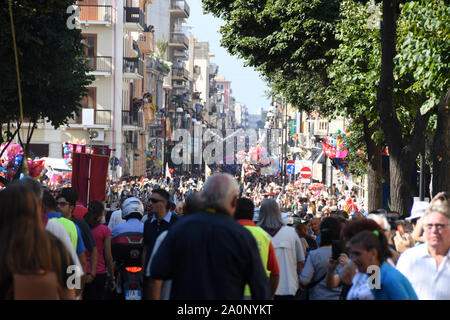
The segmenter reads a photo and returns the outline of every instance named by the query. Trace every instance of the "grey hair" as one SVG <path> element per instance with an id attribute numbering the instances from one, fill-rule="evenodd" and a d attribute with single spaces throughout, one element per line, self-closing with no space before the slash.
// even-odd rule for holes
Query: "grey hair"
<path id="1" fill-rule="evenodd" d="M 433 202 L 433 203 L 426 211 L 424 214 L 423 218 L 433 212 L 437 212 L 443 215 L 449 220 L 450 220 L 450 207 L 447 201 L 441 201 L 437 200 L 439 201 Z"/>
<path id="2" fill-rule="evenodd" d="M 225 205 L 233 200 L 233 198 L 239 196 L 239 187 L 234 177 L 229 174 L 225 173 L 217 173 L 210 176 L 205 183 L 201 196 L 203 202 L 205 207 L 218 208 L 224 208 Z"/>
<path id="3" fill-rule="evenodd" d="M 383 225 L 383 229 L 386 231 L 390 232 L 391 230 L 390 224 L 389 223 L 385 214 L 370 214 L 366 216 L 368 217 L 366 218 L 376 221 L 378 224 L 378 221 L 381 221 Z"/>
<path id="4" fill-rule="evenodd" d="M 259 221 L 258 225 L 266 228 L 275 229 L 283 226 L 283 221 L 282 221 L 280 209 L 278 203 L 273 199 L 266 199 L 262 202 L 259 214 Z"/>

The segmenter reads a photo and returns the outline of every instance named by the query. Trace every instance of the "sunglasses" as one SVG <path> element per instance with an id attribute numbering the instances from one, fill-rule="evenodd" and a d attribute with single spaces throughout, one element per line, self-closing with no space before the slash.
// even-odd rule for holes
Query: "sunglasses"
<path id="1" fill-rule="evenodd" d="M 157 199 L 153 198 L 150 198 L 149 201 L 153 203 L 163 202 L 164 200 Z"/>
<path id="2" fill-rule="evenodd" d="M 434 197 L 430 203 L 433 203 L 435 201 L 448 201 L 448 194 L 445 192 L 441 192 L 439 193 Z"/>

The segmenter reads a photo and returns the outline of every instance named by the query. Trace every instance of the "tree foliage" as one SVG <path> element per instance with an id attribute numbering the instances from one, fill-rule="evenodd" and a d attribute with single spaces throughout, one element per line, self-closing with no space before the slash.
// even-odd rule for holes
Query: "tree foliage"
<path id="1" fill-rule="evenodd" d="M 71 30 L 67 28 L 66 22 L 69 16 L 66 12 L 68 6 L 74 3 L 70 0 L 26 0 L 12 2 L 12 6 L 18 55 L 23 101 L 24 117 L 34 124 L 40 119 L 47 118 L 55 128 L 67 123 L 69 117 L 73 117 L 81 99 L 87 92 L 86 88 L 95 78 L 86 74 L 89 70 L 88 64 L 84 56 L 84 47 L 81 31 L 77 29 Z M 0 123 L 19 123 L 19 103 L 17 83 L 8 1 L 2 0 L 0 10 L 0 71 L 2 78 L 0 85 L 0 110 L 1 118 Z"/>
<path id="2" fill-rule="evenodd" d="M 407 77 L 409 81 L 407 85 L 404 89 L 404 94 L 413 93 L 425 96 L 425 102 L 420 105 L 420 113 L 424 114 L 438 105 L 439 101 L 443 97 L 450 86 L 450 6 L 443 0 L 433 1 L 421 0 L 419 1 L 411 1 L 402 6 L 398 22 L 398 47 L 396 59 L 396 78 Z"/>
<path id="3" fill-rule="evenodd" d="M 311 1 L 289 0 L 248 1 L 242 0 L 228 1 L 210 0 L 203 0 L 203 8 L 208 12 L 223 19 L 226 23 L 220 30 L 222 37 L 221 44 L 232 54 L 244 59 L 247 65 L 255 67 L 271 84 L 277 93 L 282 93 L 289 102 L 306 110 L 310 110 L 325 98 L 322 90 L 317 90 L 326 86 L 326 68 L 332 59 L 326 55 L 328 49 L 336 47 L 338 43 L 334 36 L 335 22 L 339 15 L 339 0 L 315 0 Z"/>

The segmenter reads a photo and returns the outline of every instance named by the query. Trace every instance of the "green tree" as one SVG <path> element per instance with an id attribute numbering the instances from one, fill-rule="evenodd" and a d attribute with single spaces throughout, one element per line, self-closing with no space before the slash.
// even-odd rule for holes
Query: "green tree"
<path id="1" fill-rule="evenodd" d="M 26 137 L 22 137 L 19 128 L 24 127 L 19 114 L 19 102 L 15 61 L 8 1 L 1 0 L 0 15 L 0 70 L 2 77 L 0 84 L 0 112 L 1 116 L 0 127 L 10 142 L 16 134 L 26 152 L 29 143 L 39 120 L 46 119 L 56 128 L 67 123 L 69 118 L 74 117 L 82 98 L 87 92 L 86 87 L 94 80 L 94 76 L 88 76 L 89 67 L 87 61 L 83 56 L 85 47 L 82 41 L 81 31 L 77 29 L 70 30 L 66 23 L 69 17 L 65 10 L 74 2 L 70 0 L 34 0 L 12 1 L 12 6 L 19 63 L 24 118 L 28 125 Z"/>
<path id="2" fill-rule="evenodd" d="M 320 89 L 325 87 L 327 83 L 326 69 L 333 58 L 326 55 L 328 49 L 337 47 L 338 43 L 334 36 L 335 23 L 339 16 L 339 0 L 316 0 L 312 1 L 290 0 L 249 1 L 237 0 L 203 0 L 203 7 L 205 11 L 223 19 L 225 23 L 220 32 L 222 36 L 221 45 L 227 49 L 230 53 L 243 59 L 247 65 L 254 67 L 270 82 L 277 93 L 283 93 L 288 102 L 304 110 L 310 110 L 317 106 L 325 97 Z"/>
<path id="3" fill-rule="evenodd" d="M 326 100 L 323 108 L 329 115 L 338 114 L 352 119 L 351 126 L 347 129 L 353 133 L 347 143 L 350 151 L 349 162 L 356 161 L 351 167 L 357 167 L 361 162 L 361 156 L 356 154 L 357 150 L 362 150 L 364 157 L 364 162 L 367 166 L 366 171 L 368 175 L 368 211 L 382 208 L 382 185 L 383 181 L 382 156 L 381 152 L 384 148 L 384 140 L 378 119 L 376 91 L 379 80 L 380 58 L 381 51 L 379 30 L 367 28 L 367 22 L 370 16 L 366 5 L 360 4 L 354 1 L 346 0 L 341 2 L 340 19 L 336 26 L 336 39 L 340 41 L 339 48 L 331 49 L 328 54 L 334 58 L 328 69 L 328 75 L 330 82 L 326 89 Z"/>
<path id="4" fill-rule="evenodd" d="M 332 107 L 342 106 L 344 114 L 351 116 L 353 120 L 360 123 L 366 141 L 369 159 L 373 159 L 368 149 L 374 149 L 376 168 L 380 167 L 379 150 L 385 140 L 390 150 L 390 169 L 391 201 L 393 209 L 404 215 L 409 214 L 412 192 L 409 183 L 418 152 L 423 149 L 425 134 L 435 123 L 434 115 L 437 111 L 437 97 L 443 97 L 447 91 L 448 86 L 443 79 L 448 79 L 448 62 L 445 44 L 448 33 L 448 9 L 444 1 L 418 1 L 416 6 L 405 5 L 401 12 L 398 3 L 406 1 L 386 0 L 382 1 L 383 21 L 381 32 L 371 32 L 361 27 L 367 20 L 363 19 L 359 21 L 344 11 L 353 10 L 361 17 L 368 14 L 360 10 L 365 8 L 355 2 L 366 3 L 368 1 L 302 1 L 298 0 L 272 1 L 231 1 L 203 0 L 205 10 L 226 20 L 221 32 L 223 36 L 222 44 L 230 53 L 238 55 L 260 71 L 273 86 L 275 92 L 281 93 L 294 105 L 305 110 L 315 109 L 325 114 L 332 115 L 337 112 Z M 419 34 L 418 42 L 429 41 L 440 48 L 420 52 L 432 60 L 421 59 L 422 68 L 410 59 L 411 51 L 407 44 Z M 441 132 L 448 128 L 444 120 L 448 118 L 448 106 L 441 111 L 447 118 L 441 116 Z M 434 25 L 434 35 L 430 32 L 420 34 L 417 30 L 408 30 Z M 397 49 L 397 17 L 400 13 L 400 23 Z M 339 6 L 344 4 L 343 15 L 339 21 Z M 421 82 L 416 79 L 418 75 L 424 76 Z M 439 82 L 430 85 L 426 80 Z M 429 62 L 434 60 L 435 66 L 431 67 Z M 409 18 L 413 13 L 415 20 Z M 431 72 L 424 73 L 424 68 Z"/>
<path id="5" fill-rule="evenodd" d="M 432 150 L 433 166 L 433 193 L 444 191 L 450 192 L 450 140 L 450 120 L 448 107 L 450 95 L 450 7 L 446 1 L 429 1 L 421 0 L 408 2 L 402 7 L 398 22 L 398 33 L 399 41 L 396 59 L 396 72 L 399 77 L 406 77 L 410 80 L 403 89 L 405 93 L 413 92 L 423 95 L 425 101 L 421 106 L 419 113 L 425 114 L 431 110 L 433 114 L 433 120 L 430 132 L 434 135 Z"/>
<path id="6" fill-rule="evenodd" d="M 419 152 L 424 149 L 425 137 L 431 116 L 437 113 L 439 106 L 439 97 L 445 97 L 449 87 L 448 42 L 448 5 L 443 1 L 418 1 L 410 2 L 400 7 L 400 13 L 397 28 L 397 14 L 398 10 L 397 1 L 393 0 L 383 0 L 382 56 L 381 75 L 378 93 L 378 106 L 381 124 L 389 148 L 390 158 L 390 177 L 392 209 L 406 215 L 410 213 L 412 192 L 409 182 L 412 172 L 415 168 L 416 159 Z M 409 127 L 401 126 L 405 118 L 410 118 Z M 413 48 L 410 43 L 414 40 L 418 40 Z M 416 50 L 424 45 L 422 53 Z M 409 130 L 409 134 L 404 133 Z"/>

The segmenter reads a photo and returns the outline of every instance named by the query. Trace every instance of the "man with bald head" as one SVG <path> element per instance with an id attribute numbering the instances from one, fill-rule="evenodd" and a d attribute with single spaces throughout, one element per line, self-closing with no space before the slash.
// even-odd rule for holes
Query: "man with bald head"
<path id="1" fill-rule="evenodd" d="M 239 188 L 237 183 L 231 175 L 221 173 L 212 175 L 206 182 L 201 197 L 203 212 L 187 216 L 176 223 L 169 231 L 166 238 L 156 253 L 151 264 L 151 275 L 153 279 L 172 280 L 171 300 L 238 300 L 243 299 L 245 285 L 249 284 L 253 299 L 270 299 L 270 289 L 269 282 L 261 260 L 255 239 L 250 232 L 233 220 L 239 194 Z"/>

